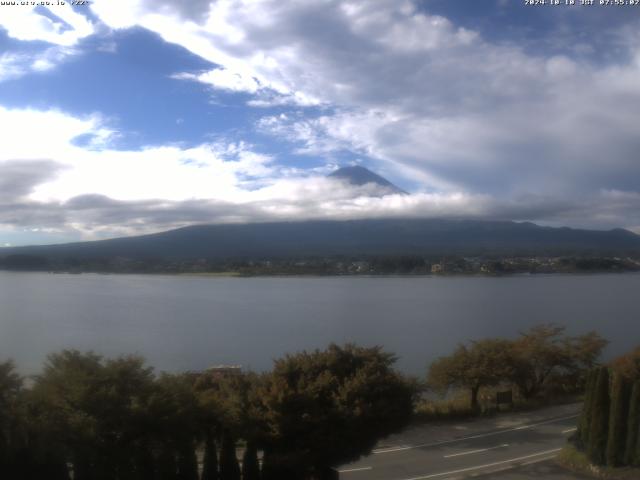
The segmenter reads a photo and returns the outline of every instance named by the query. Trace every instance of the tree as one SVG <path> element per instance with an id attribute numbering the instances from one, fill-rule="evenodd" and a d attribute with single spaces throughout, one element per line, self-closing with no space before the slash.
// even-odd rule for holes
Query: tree
<path id="1" fill-rule="evenodd" d="M 470 395 L 471 407 L 474 411 L 478 409 L 478 394 L 481 387 L 497 385 L 512 376 L 512 344 L 508 340 L 498 339 L 487 339 L 479 341 L 471 342 L 469 346 L 460 345 L 452 355 L 439 358 L 431 364 L 428 374 L 428 384 L 435 389 L 445 392 L 451 387 L 459 387 L 469 389 Z"/>
<path id="2" fill-rule="evenodd" d="M 574 388 L 578 390 L 584 390 L 586 383 L 588 374 L 597 366 L 599 358 L 603 350 L 609 342 L 601 336 L 595 330 L 582 335 L 574 337 L 569 337 L 564 339 L 564 346 L 567 352 L 568 364 L 564 366 L 567 370 L 568 376 L 574 378 Z"/>
<path id="3" fill-rule="evenodd" d="M 624 463 L 627 465 L 637 465 L 640 458 L 636 458 L 636 449 L 638 445 L 640 425 L 640 379 L 633 384 L 630 399 L 627 429 L 627 435 L 625 452 L 624 457 Z"/>
<path id="4" fill-rule="evenodd" d="M 598 370 L 592 369 L 589 373 L 587 378 L 582 410 L 578 424 L 577 436 L 580 448 L 584 448 L 589 444 L 590 423 L 592 414 L 595 385 L 597 380 Z"/>
<path id="5" fill-rule="evenodd" d="M 18 402 L 18 398 L 22 392 L 23 380 L 15 371 L 15 365 L 11 360 L 0 363 L 0 448 L 0 455 L 7 452 L 11 435 L 11 431 L 13 427 L 13 420 L 17 414 Z"/>
<path id="6" fill-rule="evenodd" d="M 603 465 L 606 460 L 606 452 L 608 432 L 610 396 L 609 395 L 609 371 L 607 367 L 600 367 L 593 395 L 592 412 L 587 453 L 591 461 L 596 464 Z"/>
<path id="7" fill-rule="evenodd" d="M 240 480 L 241 475 L 236 453 L 236 448 L 235 441 L 230 432 L 225 431 L 223 435 L 220 459 L 220 480 Z"/>
<path id="8" fill-rule="evenodd" d="M 97 398 L 103 366 L 101 357 L 92 353 L 82 353 L 72 350 L 66 350 L 48 357 L 42 374 L 36 377 L 33 393 L 33 401 L 44 414 L 44 426 L 65 448 L 69 461 L 73 463 L 74 479 L 80 480 L 92 478 L 92 471 L 96 465 L 101 445 L 96 416 L 97 410 L 104 407 L 102 400 Z"/>
<path id="9" fill-rule="evenodd" d="M 25 475 L 25 470 L 29 465 L 19 460 L 25 456 L 20 454 L 21 450 L 25 453 L 24 436 L 24 416 L 20 406 L 20 399 L 22 395 L 23 380 L 15 371 L 15 365 L 11 360 L 0 363 L 0 471 L 3 475 L 19 477 Z"/>
<path id="10" fill-rule="evenodd" d="M 612 363 L 612 368 L 624 375 L 629 379 L 633 381 L 640 379 L 640 345 L 630 352 L 615 359 Z"/>
<path id="11" fill-rule="evenodd" d="M 49 437 L 56 440 L 52 443 L 63 447 L 68 461 L 73 462 L 74 480 L 115 479 L 147 479 L 153 470 L 151 445 L 160 443 L 158 426 L 164 417 L 152 415 L 151 402 L 157 392 L 153 370 L 145 365 L 141 357 L 122 357 L 106 360 L 92 353 L 83 353 L 69 350 L 49 356 L 42 374 L 37 377 L 32 391 L 34 410 L 42 412 L 41 422 Z"/>
<path id="12" fill-rule="evenodd" d="M 167 443 L 165 443 L 160 450 L 157 460 L 157 476 L 158 480 L 178 480 L 177 471 L 178 470 L 175 451 L 173 447 Z"/>
<path id="13" fill-rule="evenodd" d="M 512 378 L 514 383 L 518 388 L 522 396 L 527 399 L 531 398 L 540 392 L 542 387 L 554 370 L 570 364 L 570 356 L 566 349 L 566 345 L 562 340 L 561 336 L 565 328 L 549 324 L 536 326 L 521 334 L 520 338 L 514 341 L 514 368 Z"/>
<path id="14" fill-rule="evenodd" d="M 248 442 L 245 449 L 243 457 L 242 468 L 242 480 L 260 480 L 260 469 L 257 454 L 257 449 L 254 442 Z"/>
<path id="15" fill-rule="evenodd" d="M 176 478 L 180 480 L 197 478 L 197 461 L 195 457 L 194 444 L 201 436 L 203 428 L 200 424 L 201 414 L 200 405 L 194 387 L 195 377 L 190 374 L 168 374 L 164 373 L 157 378 L 154 387 L 154 392 L 148 402 L 147 412 L 151 422 L 148 426 L 153 435 L 154 439 L 162 445 L 162 457 L 167 478 L 171 478 L 171 471 L 175 471 Z"/>
<path id="16" fill-rule="evenodd" d="M 621 466 L 624 462 L 627 423 L 628 419 L 629 395 L 626 377 L 618 373 L 614 373 L 611 392 L 611 403 L 609 421 L 609 429 L 606 454 L 606 461 L 608 466 Z"/>
<path id="17" fill-rule="evenodd" d="M 379 347 L 362 348 L 351 345 L 343 346 L 331 345 L 325 350 L 289 355 L 275 362 L 274 368 L 262 388 L 260 397 L 269 434 L 265 444 L 266 454 L 265 461 L 272 470 L 262 475 L 268 479 L 276 469 L 294 471 L 297 478 L 320 478 L 332 466 L 354 460 L 371 451 L 378 440 L 404 427 L 411 418 L 416 385 L 391 369 L 396 357 L 382 351 Z"/>
<path id="18" fill-rule="evenodd" d="M 262 480 L 300 480 L 300 475 L 291 466 L 286 464 L 291 462 L 287 462 L 288 458 L 284 455 L 271 453 L 270 449 L 267 447 L 264 452 L 261 473 Z"/>
<path id="19" fill-rule="evenodd" d="M 201 480 L 219 480 L 217 451 L 215 439 L 213 434 L 210 430 L 206 435 L 204 456 L 203 463 L 203 468 Z"/>
<path id="20" fill-rule="evenodd" d="M 178 480 L 198 480 L 198 472 L 197 459 L 193 443 L 189 442 L 183 442 L 178 449 L 177 464 Z"/>

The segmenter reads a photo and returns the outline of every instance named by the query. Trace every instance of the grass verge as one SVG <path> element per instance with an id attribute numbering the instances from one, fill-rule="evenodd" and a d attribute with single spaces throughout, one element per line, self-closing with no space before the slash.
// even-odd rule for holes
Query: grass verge
<path id="1" fill-rule="evenodd" d="M 594 465 L 590 462 L 585 453 L 580 451 L 574 445 L 566 445 L 557 457 L 558 464 L 567 469 L 576 473 L 589 476 L 596 479 L 615 480 L 636 480 L 640 479 L 640 469 L 636 468 L 626 467 L 616 468 Z"/>
<path id="2" fill-rule="evenodd" d="M 475 411 L 471 409 L 469 393 L 460 390 L 445 398 L 439 398 L 432 396 L 424 398 L 416 404 L 414 418 L 416 423 L 428 422 L 435 420 L 455 420 L 491 416 L 501 413 L 532 411 L 547 407 L 574 403 L 582 401 L 582 396 L 574 394 L 556 394 L 538 398 L 524 399 L 514 394 L 514 403 L 510 405 L 502 405 L 499 410 L 495 403 L 495 390 L 486 389 L 481 395 L 479 401 L 479 409 Z"/>

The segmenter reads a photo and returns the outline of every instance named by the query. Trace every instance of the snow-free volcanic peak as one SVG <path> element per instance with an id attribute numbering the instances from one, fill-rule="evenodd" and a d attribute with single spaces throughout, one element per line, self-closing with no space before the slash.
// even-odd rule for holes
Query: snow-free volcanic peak
<path id="1" fill-rule="evenodd" d="M 340 168 L 329 175 L 329 177 L 341 179 L 346 181 L 352 185 L 361 186 L 369 184 L 373 184 L 382 187 L 383 194 L 407 194 L 407 193 L 386 179 L 364 167 L 357 165 L 353 166 L 348 166 Z"/>

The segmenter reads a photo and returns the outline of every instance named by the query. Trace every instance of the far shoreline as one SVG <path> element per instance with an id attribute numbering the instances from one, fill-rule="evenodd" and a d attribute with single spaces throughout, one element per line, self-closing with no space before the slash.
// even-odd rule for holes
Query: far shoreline
<path id="1" fill-rule="evenodd" d="M 364 278 L 372 279 L 379 278 L 425 279 L 429 278 L 434 279 L 466 278 L 485 279 L 512 278 L 569 276 L 582 277 L 587 277 L 603 275 L 638 275 L 640 271 L 612 271 L 608 270 L 596 271 L 554 272 L 525 272 L 503 273 L 440 273 L 436 274 L 426 273 L 383 273 L 377 274 L 367 273 L 359 274 L 355 273 L 351 274 L 329 273 L 325 274 L 309 273 L 255 273 L 255 274 L 231 271 L 221 272 L 124 272 L 102 271 L 59 271 L 37 270 L 20 270 L 0 269 L 0 273 L 15 274 L 42 274 L 72 276 L 85 275 L 110 276 L 134 276 L 188 278 L 234 278 L 238 279 L 261 278 Z"/>

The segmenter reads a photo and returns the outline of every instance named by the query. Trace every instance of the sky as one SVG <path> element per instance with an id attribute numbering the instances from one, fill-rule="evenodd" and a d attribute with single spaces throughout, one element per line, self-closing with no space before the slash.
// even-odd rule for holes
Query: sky
<path id="1" fill-rule="evenodd" d="M 621 227 L 640 232 L 640 5 L 565 5 L 527 5 L 521 0 L 382 0 L 360 1 L 304 0 L 95 0 L 77 5 L 57 0 L 46 2 L 0 2 L 0 246 L 96 239 L 161 231 L 197 223 L 213 223 L 392 217 L 447 217 L 531 221 L 545 225 L 605 229 Z M 325 176 L 339 167 L 357 164 L 371 169 L 410 193 L 384 195 L 369 186 L 358 187 Z"/>

